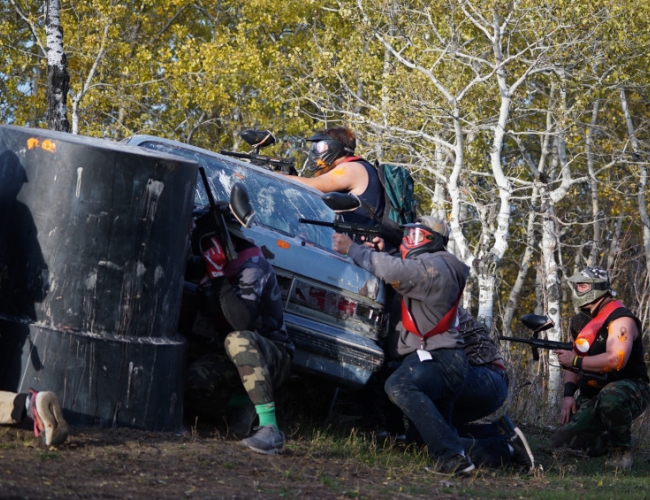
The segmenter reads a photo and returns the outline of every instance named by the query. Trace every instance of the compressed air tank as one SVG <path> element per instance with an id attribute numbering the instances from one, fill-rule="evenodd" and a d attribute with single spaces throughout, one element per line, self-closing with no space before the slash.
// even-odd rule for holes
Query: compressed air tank
<path id="1" fill-rule="evenodd" d="M 0 390 L 26 392 L 29 388 L 54 391 L 60 398 L 66 419 L 73 425 L 126 426 L 150 430 L 178 430 L 181 426 L 186 341 L 176 333 L 198 166 L 195 162 L 114 142 L 39 129 L 0 125 Z"/>

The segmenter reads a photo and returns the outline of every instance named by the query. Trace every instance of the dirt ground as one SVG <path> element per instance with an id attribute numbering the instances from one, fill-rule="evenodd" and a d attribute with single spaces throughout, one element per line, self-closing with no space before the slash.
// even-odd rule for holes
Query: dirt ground
<path id="1" fill-rule="evenodd" d="M 367 465 L 354 458 L 319 452 L 299 438 L 288 440 L 284 454 L 277 456 L 259 455 L 239 446 L 236 441 L 220 437 L 146 432 L 127 429 L 74 429 L 67 442 L 57 448 L 47 448 L 35 438 L 28 428 L 0 427 L 0 499 L 47 499 L 51 498 L 110 499 L 164 499 L 195 498 L 199 499 L 296 498 L 430 498 L 432 491 L 429 477 L 415 489 L 408 484 L 419 484 L 413 474 L 402 476 L 397 469 Z M 453 491 L 443 492 L 451 486 L 440 482 L 436 498 L 455 498 Z"/>
<path id="2" fill-rule="evenodd" d="M 368 408 L 360 393 L 341 394 L 332 404 L 330 387 L 297 381 L 288 389 L 277 394 L 280 426 L 287 434 L 284 454 L 276 456 L 260 455 L 238 445 L 238 441 L 228 435 L 224 425 L 185 426 L 183 432 L 167 433 L 129 429 L 85 428 L 72 427 L 68 440 L 60 446 L 47 448 L 27 426 L 0 426 L 0 499 L 231 499 L 302 498 L 327 499 L 361 498 L 382 499 L 427 498 L 446 499 L 469 498 L 525 498 L 549 487 L 549 479 L 544 472 L 530 475 L 522 471 L 482 469 L 465 478 L 442 477 L 423 471 L 428 460 L 424 453 L 393 444 L 387 447 L 379 445 L 361 430 L 360 407 Z M 537 460 L 546 472 L 558 467 L 554 457 L 542 451 L 543 443 L 549 439 L 541 431 L 525 428 Z M 563 465 L 565 471 L 575 465 Z"/>
<path id="3" fill-rule="evenodd" d="M 410 451 L 394 445 L 390 448 L 360 446 L 356 456 L 354 446 L 346 448 L 355 438 L 320 438 L 317 431 L 292 427 L 282 455 L 270 456 L 260 455 L 240 446 L 215 428 L 195 430 L 179 433 L 161 433 L 127 429 L 73 428 L 68 440 L 57 448 L 48 448 L 26 427 L 7 426 L 0 429 L 0 499 L 253 499 L 288 498 L 341 499 L 352 498 L 375 499 L 432 499 L 529 498 L 543 491 L 559 491 L 544 471 L 528 474 L 523 471 L 480 469 L 466 477 L 456 478 L 434 475 L 423 470 L 425 461 L 412 452 L 410 461 L 404 458 Z M 551 470 L 555 459 L 534 445 L 533 452 L 544 470 Z M 648 467 L 640 463 L 636 475 L 646 476 Z M 564 471 L 574 471 L 576 466 L 567 462 L 562 466 Z M 582 477 L 581 482 L 596 480 Z M 569 490 L 576 485 L 571 481 Z M 576 464 L 582 459 L 572 459 Z"/>

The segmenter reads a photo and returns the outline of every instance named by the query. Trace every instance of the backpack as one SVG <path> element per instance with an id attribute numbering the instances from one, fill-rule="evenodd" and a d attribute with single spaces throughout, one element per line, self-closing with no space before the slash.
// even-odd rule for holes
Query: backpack
<path id="1" fill-rule="evenodd" d="M 410 173 L 406 168 L 399 166 L 385 163 L 381 164 L 375 159 L 375 164 L 381 184 L 384 188 L 385 198 L 385 206 L 381 224 L 392 231 L 399 235 L 399 240 L 401 240 L 402 230 L 400 226 L 414 222 L 416 217 L 417 202 L 414 197 L 414 182 Z"/>

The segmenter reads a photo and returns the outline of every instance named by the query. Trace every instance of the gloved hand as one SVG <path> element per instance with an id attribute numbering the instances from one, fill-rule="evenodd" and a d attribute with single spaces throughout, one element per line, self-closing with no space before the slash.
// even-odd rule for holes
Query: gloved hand
<path id="1" fill-rule="evenodd" d="M 202 255 L 205 263 L 208 276 L 211 279 L 217 278 L 225 276 L 224 268 L 227 263 L 226 255 L 220 242 L 214 236 L 209 239 L 210 247 L 202 250 Z"/>

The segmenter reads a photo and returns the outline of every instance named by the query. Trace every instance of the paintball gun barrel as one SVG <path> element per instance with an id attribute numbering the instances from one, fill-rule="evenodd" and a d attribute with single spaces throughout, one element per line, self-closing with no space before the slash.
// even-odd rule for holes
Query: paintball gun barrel
<path id="1" fill-rule="evenodd" d="M 215 233 L 217 238 L 223 246 L 228 261 L 234 260 L 238 257 L 229 234 L 223 214 L 223 212 L 216 203 L 206 175 L 205 169 L 203 167 L 199 167 L 199 171 L 207 194 L 210 206 L 210 211 L 213 217 L 214 227 Z"/>
<path id="2" fill-rule="evenodd" d="M 336 192 L 324 193 L 321 198 L 327 206 L 335 212 L 335 220 L 331 222 L 300 218 L 298 222 L 309 224 L 333 228 L 336 232 L 349 234 L 363 236 L 369 241 L 378 236 L 385 239 L 391 235 L 383 225 L 369 225 L 358 223 L 344 221 L 342 217 L 343 212 L 353 211 L 359 207 L 361 203 L 358 197 L 350 193 L 345 194 Z"/>
<path id="3" fill-rule="evenodd" d="M 221 150 L 220 154 L 249 160 L 254 165 L 266 168 L 275 171 L 279 171 L 286 174 L 297 174 L 295 167 L 295 159 L 291 158 L 282 158 L 260 155 L 259 152 L 261 148 L 274 144 L 276 140 L 271 131 L 245 130 L 239 134 L 243 140 L 253 147 L 253 153 L 242 153 L 225 150 Z"/>
<path id="4" fill-rule="evenodd" d="M 280 171 L 287 174 L 293 173 L 295 166 L 295 160 L 291 158 L 279 158 L 250 153 L 242 153 L 224 150 L 220 150 L 220 154 L 240 158 L 249 159 L 253 165 L 260 166 L 275 171 Z"/>
<path id="5" fill-rule="evenodd" d="M 573 350 L 573 344 L 569 342 L 565 342 L 553 341 L 536 338 L 510 337 L 502 336 L 497 337 L 502 340 L 507 340 L 513 342 L 525 343 L 532 346 L 535 350 L 539 348 L 552 350 L 556 349 L 563 350 Z"/>
<path id="6" fill-rule="evenodd" d="M 330 222 L 300 218 L 298 222 L 308 224 L 334 228 L 336 232 L 364 236 L 371 241 L 376 236 L 383 237 L 381 226 L 371 226 L 363 224 L 341 221 Z"/>
<path id="7" fill-rule="evenodd" d="M 551 350 L 573 350 L 574 346 L 572 342 L 563 342 L 540 339 L 538 338 L 539 332 L 552 328 L 555 324 L 549 316 L 532 314 L 527 314 L 521 317 L 521 321 L 526 327 L 533 331 L 533 338 L 499 336 L 499 340 L 524 343 L 532 346 L 533 357 L 534 361 L 539 359 L 539 354 L 537 350 L 539 348 Z M 607 376 L 573 368 L 563 368 L 602 382 L 607 380 Z"/>

